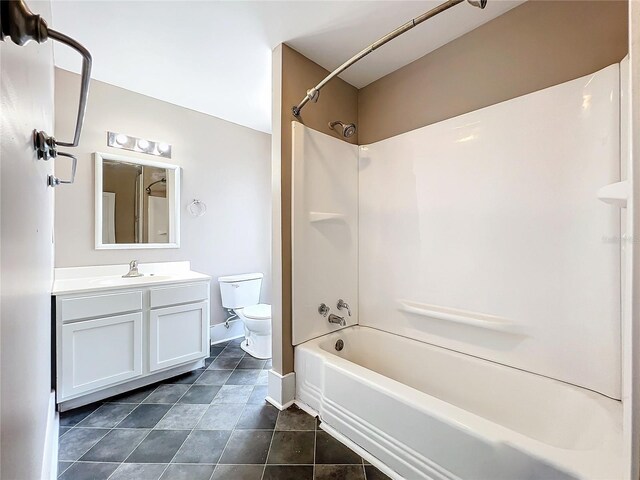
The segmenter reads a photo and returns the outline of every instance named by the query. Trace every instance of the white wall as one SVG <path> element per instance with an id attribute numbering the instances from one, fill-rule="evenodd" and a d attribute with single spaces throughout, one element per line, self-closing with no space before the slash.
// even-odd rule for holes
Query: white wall
<path id="1" fill-rule="evenodd" d="M 640 137 L 637 133 L 640 127 L 640 43 L 640 2 L 628 2 L 629 14 L 629 56 L 631 60 L 628 65 L 628 71 L 622 70 L 628 76 L 621 81 L 623 92 L 630 94 L 623 103 L 623 119 L 626 114 L 630 120 L 627 131 L 629 135 L 626 139 L 630 155 L 629 169 L 627 173 L 632 185 L 632 190 L 627 210 L 633 226 L 627 241 L 626 249 L 627 261 L 632 265 L 627 265 L 627 279 L 629 279 L 625 292 L 631 293 L 625 304 L 626 320 L 625 324 L 623 353 L 625 397 L 623 398 L 624 414 L 624 452 L 629 478 L 635 480 L 640 479 L 640 256 L 637 248 L 640 235 L 640 195 L 637 190 L 640 183 Z M 626 85 L 630 90 L 625 90 Z"/>
<path id="2" fill-rule="evenodd" d="M 270 236 L 271 188 L 270 135 L 97 81 L 92 81 L 86 119 L 78 154 L 79 163 L 75 185 L 57 187 L 55 217 L 55 263 L 57 267 L 126 263 L 137 258 L 141 263 L 180 260 L 190 260 L 194 270 L 213 276 L 211 302 L 211 323 L 219 323 L 225 319 L 216 278 L 222 275 L 259 271 L 266 275 L 261 301 L 270 302 Z M 172 144 L 172 159 L 165 161 L 182 166 L 181 219 L 181 247 L 177 249 L 94 250 L 94 168 L 91 154 L 96 151 L 115 153 L 128 156 L 160 160 L 160 158 L 106 147 L 106 134 L 108 130 Z M 56 137 L 62 140 L 71 136 L 76 111 L 79 76 L 56 68 Z M 207 215 L 194 218 L 187 213 L 186 207 L 195 197 L 207 203 Z M 184 89 L 190 86 L 186 78 Z"/>
<path id="3" fill-rule="evenodd" d="M 621 398 L 620 335 L 620 211 L 598 200 L 598 188 L 620 180 L 619 133 L 619 79 L 618 64 L 600 72 L 369 145 L 366 157 L 361 150 L 359 224 L 360 323 L 558 379 Z"/>
<path id="4" fill-rule="evenodd" d="M 292 122 L 293 136 L 292 159 L 292 260 L 293 268 L 292 297 L 293 329 L 292 336 L 294 345 L 339 329 L 339 324 L 332 324 L 318 312 L 318 306 L 324 302 L 333 314 L 344 317 L 348 325 L 358 324 L 358 147 L 307 127 L 299 122 Z M 343 309 L 336 309 L 339 298 L 348 303 L 351 310 L 351 316 Z"/>
<path id="5" fill-rule="evenodd" d="M 0 44 L 2 63 L 0 77 L 1 92 L 0 215 L 0 289 L 0 362 L 1 366 L 0 429 L 0 478 L 5 479 L 37 479 L 41 476 L 51 387 L 50 364 L 50 297 L 53 268 L 53 191 L 47 184 L 47 175 L 52 173 L 52 163 L 36 159 L 31 138 L 34 127 L 53 134 L 54 82 L 52 43 L 17 46 L 8 39 Z M 50 2 L 29 1 L 30 8 L 50 21 Z"/>

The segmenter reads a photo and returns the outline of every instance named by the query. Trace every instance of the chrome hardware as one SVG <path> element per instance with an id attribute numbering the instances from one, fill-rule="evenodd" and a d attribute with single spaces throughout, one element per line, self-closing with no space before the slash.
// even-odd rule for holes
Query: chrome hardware
<path id="1" fill-rule="evenodd" d="M 324 317 L 326 317 L 330 310 L 330 309 L 325 303 L 321 303 L 319 307 L 318 308 L 318 313 L 322 315 Z"/>
<path id="2" fill-rule="evenodd" d="M 63 180 L 53 175 L 48 175 L 48 185 L 54 187 L 55 187 L 61 184 L 73 184 L 76 176 L 77 158 L 70 154 L 63 152 L 57 152 L 57 155 L 67 157 L 72 159 L 71 176 L 70 180 Z"/>
<path id="3" fill-rule="evenodd" d="M 82 56 L 82 68 L 80 96 L 73 139 L 68 142 L 60 142 L 43 131 L 34 131 L 33 140 L 33 145 L 38 158 L 47 161 L 60 155 L 68 157 L 73 159 L 72 178 L 68 181 L 61 180 L 50 174 L 47 179 L 48 185 L 54 187 L 61 184 L 71 184 L 74 180 L 77 160 L 72 155 L 63 153 L 58 151 L 58 146 L 69 147 L 78 147 L 86 111 L 91 73 L 92 57 L 88 50 L 74 39 L 62 33 L 48 27 L 46 21 L 39 15 L 33 13 L 23 0 L 0 1 L 0 41 L 10 40 L 17 45 L 23 46 L 31 41 L 43 43 L 50 39 L 71 48 Z"/>
<path id="4" fill-rule="evenodd" d="M 122 276 L 122 278 L 140 277 L 144 275 L 138 271 L 138 261 L 136 260 L 132 260 L 129 265 L 130 269 L 128 273 Z"/>
<path id="5" fill-rule="evenodd" d="M 230 324 L 229 322 L 234 319 L 238 318 L 238 316 L 233 309 L 229 308 L 227 308 L 227 314 L 228 316 L 224 323 L 225 328 L 229 329 L 230 328 Z"/>
<path id="6" fill-rule="evenodd" d="M 344 342 L 342 339 L 338 339 L 335 344 L 335 349 L 336 351 L 340 351 L 343 350 L 344 346 Z"/>
<path id="7" fill-rule="evenodd" d="M 345 318 L 343 317 L 338 316 L 334 314 L 330 314 L 328 318 L 329 323 L 336 324 L 338 324 L 343 327 L 347 325 Z"/>
<path id="8" fill-rule="evenodd" d="M 17 45 L 24 45 L 31 41 L 43 43 L 50 39 L 63 44 L 71 48 L 81 55 L 82 59 L 81 91 L 73 139 L 69 142 L 57 142 L 58 146 L 77 147 L 79 142 L 84 120 L 88 97 L 92 59 L 91 55 L 87 49 L 74 39 L 53 29 L 49 28 L 45 20 L 39 15 L 33 13 L 23 0 L 17 1 L 6 1 L 1 2 L 0 10 L 1 26 L 0 40 L 4 40 L 8 37 Z M 55 145 L 57 140 L 47 136 Z M 46 155 L 45 151 L 38 154 Z"/>
<path id="9" fill-rule="evenodd" d="M 348 316 L 352 316 L 351 311 L 348 303 L 346 303 L 343 299 L 339 299 L 337 305 L 337 307 L 339 310 L 346 309 L 348 313 Z"/>
<path id="10" fill-rule="evenodd" d="M 56 157 L 58 153 L 57 151 L 57 147 L 55 138 L 48 135 L 43 131 L 33 130 L 33 146 L 36 151 L 38 159 L 42 159 L 46 161 Z"/>
<path id="11" fill-rule="evenodd" d="M 446 0 L 441 4 L 407 22 L 368 46 L 345 62 L 330 73 L 319 83 L 314 87 L 308 90 L 306 95 L 298 105 L 292 107 L 292 112 L 295 117 L 299 117 L 304 106 L 310 101 L 317 102 L 320 91 L 327 83 L 357 62 L 390 41 L 396 38 L 420 24 L 452 7 L 464 2 L 466 0 Z M 469 4 L 482 9 L 486 6 L 487 0 L 467 0 Z"/>

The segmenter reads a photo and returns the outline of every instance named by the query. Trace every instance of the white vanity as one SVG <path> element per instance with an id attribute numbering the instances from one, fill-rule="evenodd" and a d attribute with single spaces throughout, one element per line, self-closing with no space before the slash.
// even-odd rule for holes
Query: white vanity
<path id="1" fill-rule="evenodd" d="M 56 381 L 57 402 L 62 411 L 201 367 L 209 352 L 209 309 L 210 277 L 190 270 L 190 262 L 168 262 L 140 265 L 139 269 L 143 276 L 127 278 L 121 277 L 129 271 L 129 265 L 119 265 L 88 267 L 56 268 L 53 292 L 55 297 Z"/>

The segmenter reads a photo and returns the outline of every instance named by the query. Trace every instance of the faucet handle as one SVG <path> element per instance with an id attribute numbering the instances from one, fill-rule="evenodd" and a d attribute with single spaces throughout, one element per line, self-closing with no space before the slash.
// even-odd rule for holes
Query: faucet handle
<path id="1" fill-rule="evenodd" d="M 138 261 L 136 260 L 132 260 L 129 265 L 131 269 L 133 269 L 137 268 L 138 264 Z"/>
<path id="2" fill-rule="evenodd" d="M 318 308 L 318 313 L 322 315 L 324 317 L 326 317 L 329 312 L 330 308 L 324 303 L 321 303 Z"/>
<path id="3" fill-rule="evenodd" d="M 349 316 L 352 316 L 351 311 L 348 303 L 346 303 L 343 299 L 339 299 L 337 304 L 337 308 L 340 310 L 344 308 L 347 310 Z"/>

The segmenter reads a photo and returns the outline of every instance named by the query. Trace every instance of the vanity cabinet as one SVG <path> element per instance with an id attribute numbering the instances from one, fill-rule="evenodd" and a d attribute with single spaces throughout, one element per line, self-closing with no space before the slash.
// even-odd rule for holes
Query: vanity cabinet
<path id="1" fill-rule="evenodd" d="M 209 280 L 198 282 L 60 295 L 56 295 L 56 387 L 58 404 L 89 396 L 92 401 L 198 367 L 209 352 Z M 73 407 L 83 403 L 75 401 Z M 181 371 L 173 371 L 182 366 Z"/>
<path id="2" fill-rule="evenodd" d="M 104 387 L 142 375 L 142 350 L 143 314 L 140 312 L 128 314 L 62 324 L 61 352 L 62 356 L 61 363 L 62 370 L 59 376 L 63 383 L 58 388 L 68 397 Z"/>
<path id="3" fill-rule="evenodd" d="M 150 358 L 149 367 L 150 371 L 156 371 L 200 358 L 208 351 L 208 337 L 206 333 L 208 329 L 208 306 L 206 302 L 184 305 L 157 309 L 150 312 Z"/>

